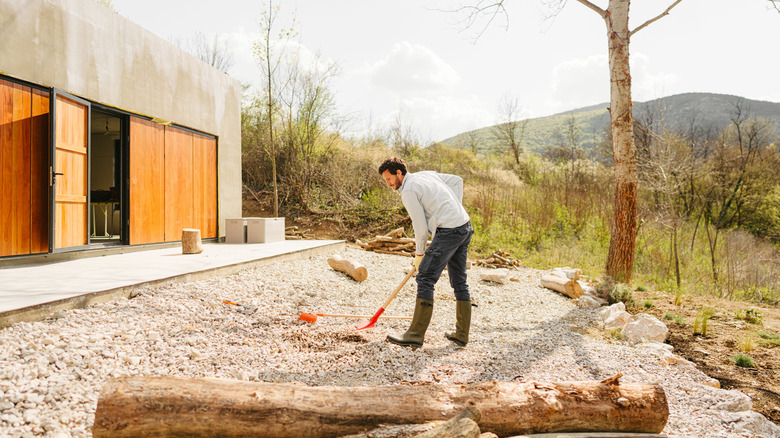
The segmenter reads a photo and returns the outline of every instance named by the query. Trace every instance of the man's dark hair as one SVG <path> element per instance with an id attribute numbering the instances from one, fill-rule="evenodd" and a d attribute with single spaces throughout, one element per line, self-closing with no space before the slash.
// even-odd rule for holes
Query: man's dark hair
<path id="1" fill-rule="evenodd" d="M 407 174 L 407 167 L 405 162 L 402 158 L 395 157 L 388 158 L 380 165 L 378 170 L 380 175 L 384 173 L 385 170 L 389 171 L 392 175 L 396 175 L 397 171 L 400 170 L 403 176 Z"/>

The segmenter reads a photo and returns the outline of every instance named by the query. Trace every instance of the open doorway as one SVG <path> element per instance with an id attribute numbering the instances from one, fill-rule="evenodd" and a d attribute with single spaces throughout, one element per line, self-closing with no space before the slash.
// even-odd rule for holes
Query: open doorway
<path id="1" fill-rule="evenodd" d="M 90 243 L 107 245 L 127 243 L 127 234 L 123 225 L 126 221 L 125 195 L 126 190 L 123 184 L 123 165 L 127 147 L 124 142 L 127 137 L 127 116 L 97 109 L 93 107 L 91 114 L 90 192 L 90 200 L 89 219 L 91 224 L 90 229 Z"/>

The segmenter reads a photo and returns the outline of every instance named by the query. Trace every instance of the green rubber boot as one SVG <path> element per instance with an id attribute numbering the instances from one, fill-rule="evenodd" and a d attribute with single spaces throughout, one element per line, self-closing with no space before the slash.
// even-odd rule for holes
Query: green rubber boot
<path id="1" fill-rule="evenodd" d="M 468 342 L 469 331 L 470 329 L 472 305 L 471 301 L 456 301 L 456 331 L 453 333 L 445 333 L 445 337 L 462 347 L 466 346 Z"/>
<path id="2" fill-rule="evenodd" d="M 386 341 L 403 346 L 417 348 L 422 347 L 425 333 L 426 332 L 432 316 L 433 306 L 433 300 L 422 299 L 418 298 L 416 303 L 412 321 L 408 330 L 403 334 L 399 336 L 387 336 Z"/>

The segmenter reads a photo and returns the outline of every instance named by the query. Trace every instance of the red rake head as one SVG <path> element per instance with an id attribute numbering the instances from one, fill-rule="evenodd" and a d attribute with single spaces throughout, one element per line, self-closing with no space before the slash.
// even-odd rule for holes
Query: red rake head
<path id="1" fill-rule="evenodd" d="M 365 329 L 372 328 L 376 325 L 375 324 L 385 309 L 384 308 L 380 308 L 367 324 L 363 325 L 359 325 L 356 327 L 356 331 L 364 330 Z"/>
<path id="2" fill-rule="evenodd" d="M 317 315 L 310 313 L 302 313 L 298 319 L 307 322 L 312 323 L 316 322 L 317 318 Z"/>

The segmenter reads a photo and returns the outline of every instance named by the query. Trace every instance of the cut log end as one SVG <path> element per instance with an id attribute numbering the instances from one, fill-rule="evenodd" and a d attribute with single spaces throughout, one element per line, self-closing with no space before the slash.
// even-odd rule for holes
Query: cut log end
<path id="1" fill-rule="evenodd" d="M 201 242 L 201 233 L 199 229 L 182 229 L 182 254 L 197 254 L 202 253 L 204 249 Z"/>

